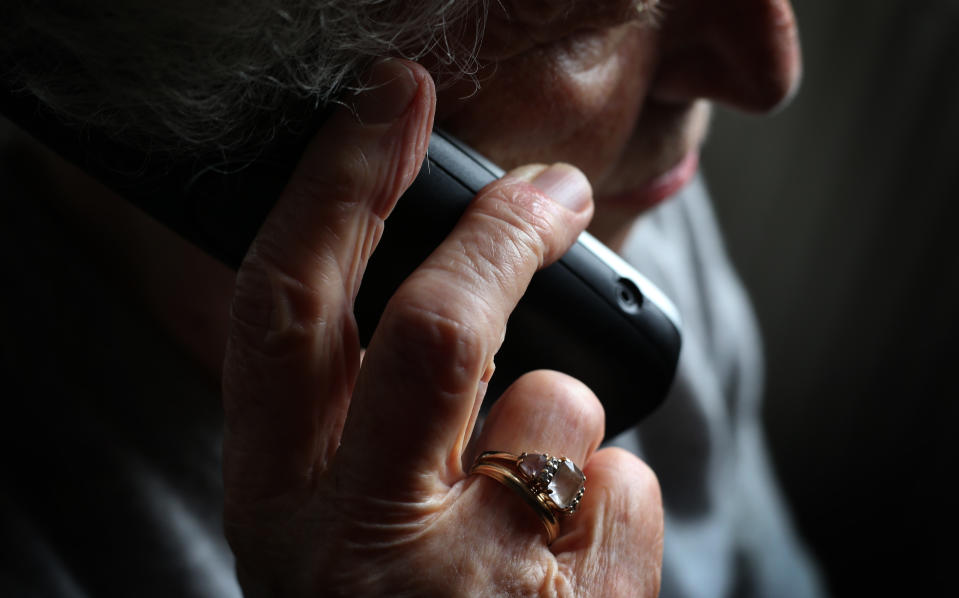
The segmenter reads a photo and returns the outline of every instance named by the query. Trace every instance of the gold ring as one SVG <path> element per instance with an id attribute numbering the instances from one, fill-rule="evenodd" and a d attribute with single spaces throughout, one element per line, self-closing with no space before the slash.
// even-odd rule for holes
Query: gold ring
<path id="1" fill-rule="evenodd" d="M 547 544 L 551 544 L 559 534 L 559 515 L 572 515 L 578 508 L 585 491 L 585 475 L 570 459 L 563 457 L 552 457 L 548 454 L 532 453 L 525 452 L 518 456 L 511 453 L 498 451 L 487 451 L 478 456 L 469 473 L 485 475 L 512 489 L 537 513 L 546 530 Z"/>

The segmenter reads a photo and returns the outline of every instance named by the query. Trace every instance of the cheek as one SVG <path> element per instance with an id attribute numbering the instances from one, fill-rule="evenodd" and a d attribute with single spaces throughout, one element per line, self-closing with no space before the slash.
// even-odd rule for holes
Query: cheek
<path id="1" fill-rule="evenodd" d="M 499 64 L 494 73 L 481 81 L 481 90 L 473 97 L 463 100 L 450 93 L 440 94 L 438 110 L 447 114 L 439 124 L 506 168 L 529 162 L 570 162 L 579 167 L 594 181 L 602 178 L 621 153 L 637 120 L 656 60 L 639 29 L 630 28 L 606 33 L 537 49 Z"/>

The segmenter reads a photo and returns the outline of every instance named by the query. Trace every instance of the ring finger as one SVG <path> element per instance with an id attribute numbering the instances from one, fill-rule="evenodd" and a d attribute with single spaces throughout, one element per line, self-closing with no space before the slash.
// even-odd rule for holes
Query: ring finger
<path id="1" fill-rule="evenodd" d="M 523 376 L 509 388 L 493 407 L 464 465 L 472 463 L 481 452 L 499 451 L 519 456 L 525 453 L 570 459 L 577 467 L 582 467 L 596 450 L 603 437 L 605 426 L 604 410 L 595 395 L 579 381 L 558 372 L 538 371 Z M 484 493 L 493 492 L 495 505 L 486 510 L 492 519 L 503 521 L 505 517 L 513 521 L 517 514 L 523 522 L 519 526 L 538 536 L 543 533 L 534 511 L 516 506 L 527 493 L 520 492 L 520 497 L 503 486 L 494 490 L 484 489 Z M 551 498 L 561 504 L 568 504 L 574 497 L 575 487 L 567 488 L 560 484 Z M 478 480 L 473 483 L 492 484 L 489 480 Z"/>

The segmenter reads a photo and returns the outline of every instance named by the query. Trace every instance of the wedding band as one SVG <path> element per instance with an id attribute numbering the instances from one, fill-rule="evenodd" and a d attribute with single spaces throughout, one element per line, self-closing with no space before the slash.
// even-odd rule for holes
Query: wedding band
<path id="1" fill-rule="evenodd" d="M 536 512 L 547 532 L 547 544 L 551 544 L 559 534 L 559 515 L 572 515 L 578 508 L 585 491 L 585 475 L 570 459 L 563 457 L 552 457 L 547 454 L 525 452 L 518 456 L 511 453 L 498 451 L 488 451 L 479 455 L 469 473 L 485 475 L 512 489 Z"/>

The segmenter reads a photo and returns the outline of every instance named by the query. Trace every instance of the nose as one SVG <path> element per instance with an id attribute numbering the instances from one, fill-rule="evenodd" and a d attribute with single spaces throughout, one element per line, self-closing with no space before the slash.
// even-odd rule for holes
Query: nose
<path id="1" fill-rule="evenodd" d="M 801 73 L 801 60 L 794 12 L 788 0 L 675 0 L 666 7 L 662 28 L 662 52 L 659 72 L 651 93 L 659 100 L 678 102 L 701 98 L 710 99 L 744 111 L 763 112 L 774 109 L 789 99 L 796 92 Z"/>

